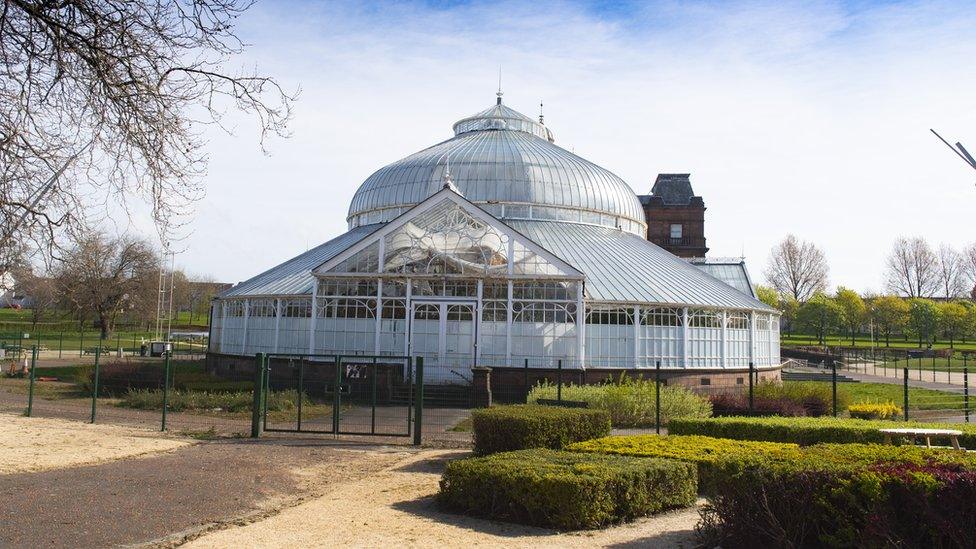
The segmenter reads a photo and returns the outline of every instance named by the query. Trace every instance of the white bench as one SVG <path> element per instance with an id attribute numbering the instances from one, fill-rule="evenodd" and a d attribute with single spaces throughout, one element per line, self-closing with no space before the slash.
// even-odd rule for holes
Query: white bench
<path id="1" fill-rule="evenodd" d="M 914 441 L 918 438 L 924 438 L 926 447 L 931 447 L 931 438 L 938 437 L 945 437 L 949 439 L 953 448 L 957 450 L 961 449 L 958 439 L 963 433 L 959 430 L 939 429 L 911 428 L 894 428 L 890 429 L 880 429 L 880 432 L 885 434 L 885 444 L 892 444 L 892 436 L 905 437 L 910 437 Z"/>

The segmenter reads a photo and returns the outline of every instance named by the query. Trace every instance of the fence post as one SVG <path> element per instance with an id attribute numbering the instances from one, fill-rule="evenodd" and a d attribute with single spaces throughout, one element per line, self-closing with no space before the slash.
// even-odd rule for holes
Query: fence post
<path id="1" fill-rule="evenodd" d="M 968 374 L 968 368 L 966 355 L 964 355 L 964 366 L 963 370 L 964 378 L 964 406 L 965 422 L 970 423 L 969 391 Z"/>
<path id="2" fill-rule="evenodd" d="M 335 359 L 335 367 L 334 376 L 332 414 L 332 425 L 334 438 L 338 438 L 340 416 L 341 398 L 341 393 L 342 369 L 341 367 L 342 357 L 338 354 Z"/>
<path id="3" fill-rule="evenodd" d="M 931 362 L 932 372 L 932 381 L 935 382 L 936 380 L 936 357 L 934 351 L 933 353 Z"/>
<path id="4" fill-rule="evenodd" d="M 416 380 L 417 386 L 417 390 L 415 394 L 415 413 L 414 438 L 414 445 L 420 446 L 422 442 L 423 403 L 424 393 L 423 370 L 423 357 L 417 357 L 417 366 L 416 364 L 417 374 Z"/>
<path id="5" fill-rule="evenodd" d="M 832 369 L 832 406 L 833 416 L 836 417 L 838 416 L 837 394 L 837 379 L 836 362 Z"/>
<path id="6" fill-rule="evenodd" d="M 162 406 L 161 431 L 166 431 L 167 412 L 168 404 L 168 391 L 171 368 L 171 352 L 167 351 L 165 355 L 164 372 Z"/>
<path id="7" fill-rule="evenodd" d="M 62 358 L 63 342 L 63 336 L 64 334 L 63 329 L 60 333 L 59 338 L 59 358 Z"/>
<path id="8" fill-rule="evenodd" d="M 35 345 L 32 349 L 32 355 L 29 376 L 29 386 L 28 403 L 26 411 L 26 416 L 31 418 L 32 412 L 33 395 L 34 393 L 36 360 L 37 356 L 37 348 Z"/>
<path id="9" fill-rule="evenodd" d="M 95 347 L 95 354 L 94 371 L 93 380 L 92 397 L 91 418 L 90 416 L 91 423 L 95 423 L 96 415 L 97 401 L 99 382 L 99 378 L 101 346 Z"/>
<path id="10" fill-rule="evenodd" d="M 263 431 L 262 427 L 261 418 L 263 408 L 264 388 L 264 382 L 265 378 L 264 371 L 265 365 L 263 352 L 255 354 L 255 374 L 253 388 L 251 432 L 251 437 L 256 438 L 261 436 Z"/>
<path id="11" fill-rule="evenodd" d="M 656 434 L 660 435 L 660 429 L 661 425 L 660 416 L 660 398 L 661 364 L 660 360 L 657 360 L 655 367 L 655 383 L 656 391 L 655 414 L 655 422 Z"/>
<path id="12" fill-rule="evenodd" d="M 947 383 L 951 384 L 951 370 L 952 352 L 950 349 L 950 352 L 947 358 Z"/>
<path id="13" fill-rule="evenodd" d="M 560 358 L 557 363 L 557 401 L 562 402 L 561 394 L 562 386 L 562 361 Z"/>
<path id="14" fill-rule="evenodd" d="M 754 376 L 753 378 L 754 370 L 754 363 L 750 361 L 748 367 L 749 365 L 749 374 L 748 399 L 750 415 L 754 414 Z"/>
<path id="15" fill-rule="evenodd" d="M 82 357 L 84 353 L 84 329 L 82 328 L 80 332 L 79 358 L 80 357 Z"/>
<path id="16" fill-rule="evenodd" d="M 523 385 L 525 392 L 525 402 L 528 403 L 529 401 L 529 362 L 528 358 L 524 358 L 523 381 Z"/>
<path id="17" fill-rule="evenodd" d="M 903 390 L 904 420 L 907 421 L 909 420 L 909 372 L 907 365 L 903 372 Z"/>

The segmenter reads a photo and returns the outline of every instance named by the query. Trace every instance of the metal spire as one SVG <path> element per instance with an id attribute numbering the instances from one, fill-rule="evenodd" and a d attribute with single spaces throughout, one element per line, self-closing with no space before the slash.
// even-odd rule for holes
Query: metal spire
<path id="1" fill-rule="evenodd" d="M 501 106 L 502 102 L 502 98 L 503 94 L 502 87 L 502 76 L 501 67 L 499 67 L 498 82 L 498 90 L 496 93 L 497 99 L 496 104 Z"/>
<path id="2" fill-rule="evenodd" d="M 540 99 L 539 123 L 544 125 L 543 104 L 543 103 Z"/>

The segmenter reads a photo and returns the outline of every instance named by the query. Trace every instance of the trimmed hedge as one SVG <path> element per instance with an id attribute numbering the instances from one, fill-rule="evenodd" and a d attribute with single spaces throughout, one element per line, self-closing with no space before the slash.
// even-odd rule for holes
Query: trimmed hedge
<path id="1" fill-rule="evenodd" d="M 485 455 L 494 453 L 532 448 L 560 449 L 571 443 L 606 436 L 611 432 L 610 416 L 605 410 L 532 405 L 509 405 L 473 410 L 472 415 L 474 450 L 476 454 Z"/>
<path id="2" fill-rule="evenodd" d="M 696 498 L 697 478 L 695 465 L 674 460 L 646 459 L 604 455 L 593 455 L 544 449 L 534 449 L 459 460 L 449 463 L 440 482 L 439 503 L 446 509 L 489 518 L 566 530 L 590 529 L 629 520 L 670 509 L 692 505 Z"/>
<path id="3" fill-rule="evenodd" d="M 830 417 L 812 418 L 808 417 L 792 418 L 770 417 L 722 417 L 705 419 L 675 418 L 669 424 L 668 433 L 682 435 L 696 435 L 743 440 L 794 443 L 804 446 L 822 443 L 884 443 L 884 437 L 878 429 L 887 428 L 912 427 L 961 430 L 964 434 L 959 437 L 960 445 L 969 448 L 976 448 L 976 425 L 962 424 L 947 424 L 834 418 Z"/>
<path id="4" fill-rule="evenodd" d="M 745 458 L 759 455 L 778 459 L 799 459 L 800 447 L 795 444 L 731 440 L 701 436 L 680 436 L 635 435 L 631 436 L 613 436 L 571 444 L 566 450 L 588 453 L 608 454 L 634 457 L 674 459 L 697 464 L 700 490 L 704 493 L 710 492 L 714 477 L 717 473 L 716 466 L 721 460 L 731 458 Z"/>
<path id="5" fill-rule="evenodd" d="M 702 521 L 698 527 L 704 546 L 750 547 L 972 547 L 972 530 L 976 527 L 976 473 L 971 458 L 958 452 L 908 447 L 845 445 L 825 445 L 803 450 L 803 458 L 796 461 L 728 459 L 719 463 L 722 474 L 716 476 L 713 496 L 702 510 Z"/>
<path id="6" fill-rule="evenodd" d="M 848 409 L 851 418 L 861 419 L 882 420 L 895 419 L 899 417 L 903 414 L 903 409 L 892 403 L 859 403 L 850 405 Z"/>

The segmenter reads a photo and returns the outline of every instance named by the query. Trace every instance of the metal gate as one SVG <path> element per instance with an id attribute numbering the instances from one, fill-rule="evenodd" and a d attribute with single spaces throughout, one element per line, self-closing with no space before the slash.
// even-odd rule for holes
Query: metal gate
<path id="1" fill-rule="evenodd" d="M 423 360 L 402 356 L 318 355 L 264 354 L 262 373 L 261 419 L 264 431 L 319 434 L 413 437 L 418 441 L 423 409 L 416 404 L 422 400 Z"/>

